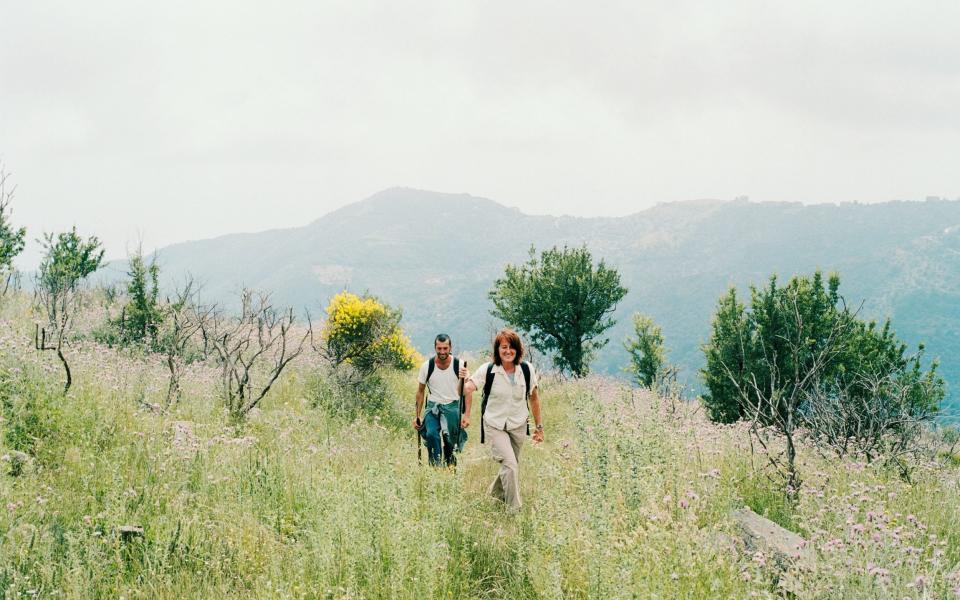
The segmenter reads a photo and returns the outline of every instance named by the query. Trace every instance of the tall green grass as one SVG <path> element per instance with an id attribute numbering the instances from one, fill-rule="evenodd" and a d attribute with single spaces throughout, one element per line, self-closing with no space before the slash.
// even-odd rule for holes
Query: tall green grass
<path id="1" fill-rule="evenodd" d="M 418 466 L 416 439 L 409 427 L 415 384 L 412 374 L 387 375 L 375 402 L 345 406 L 307 359 L 285 374 L 252 419 L 233 423 L 217 401 L 215 372 L 195 364 L 184 382 L 185 398 L 165 414 L 151 409 L 165 394 L 164 369 L 156 358 L 84 344 L 70 350 L 77 376 L 74 389 L 64 398 L 56 359 L 29 349 L 30 316 L 25 304 L 9 303 L 0 310 L 0 411 L 0 455 L 23 451 L 33 458 L 20 475 L 0 474 L 0 589 L 9 598 L 710 598 L 781 597 L 789 591 L 800 597 L 944 597 L 954 593 L 959 531 L 957 470 L 930 466 L 909 486 L 875 467 L 826 461 L 810 451 L 802 455 L 807 484 L 797 505 L 787 505 L 751 455 L 743 428 L 712 426 L 690 404 L 675 406 L 601 378 L 578 383 L 545 382 L 542 392 L 548 441 L 540 446 L 525 445 L 521 458 L 522 512 L 511 515 L 484 493 L 497 468 L 473 435 L 456 471 Z M 745 504 L 809 538 L 818 553 L 817 572 L 794 570 L 782 575 L 753 553 L 732 551 L 717 539 L 736 534 L 729 510 Z M 124 540 L 121 525 L 142 525 L 144 537 Z M 903 545 L 891 547 L 898 526 Z"/>

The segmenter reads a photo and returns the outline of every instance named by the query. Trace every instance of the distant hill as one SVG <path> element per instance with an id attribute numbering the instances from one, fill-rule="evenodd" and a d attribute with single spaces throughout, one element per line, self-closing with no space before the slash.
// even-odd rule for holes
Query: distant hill
<path id="1" fill-rule="evenodd" d="M 864 317 L 890 317 L 899 336 L 913 345 L 925 341 L 929 355 L 941 358 L 943 372 L 956 389 L 960 378 L 960 202 L 940 201 L 827 205 L 702 201 L 665 204 L 622 218 L 582 218 L 527 215 L 482 197 L 393 188 L 331 213 L 304 227 L 227 236 L 166 247 L 159 252 L 165 282 L 177 281 L 188 271 L 204 281 L 207 299 L 230 300 L 243 285 L 272 291 L 277 302 L 320 313 L 331 295 L 345 288 L 357 292 L 369 291 L 404 310 L 404 325 L 418 348 L 427 353 L 436 331 L 450 332 L 458 348 L 484 348 L 496 324 L 489 314 L 488 290 L 507 264 L 525 260 L 531 244 L 539 250 L 555 245 L 587 245 L 596 257 L 619 269 L 629 294 L 617 309 L 618 325 L 610 332 L 611 342 L 593 368 L 615 373 L 628 359 L 619 342 L 627 335 L 632 311 L 648 312 L 663 328 L 672 358 L 692 381 L 703 360 L 699 347 L 709 335 L 709 322 L 717 299 L 731 284 L 744 289 L 751 283 L 764 284 L 772 272 L 784 278 L 818 269 L 841 272 L 841 291 L 850 305 L 862 304 Z"/>

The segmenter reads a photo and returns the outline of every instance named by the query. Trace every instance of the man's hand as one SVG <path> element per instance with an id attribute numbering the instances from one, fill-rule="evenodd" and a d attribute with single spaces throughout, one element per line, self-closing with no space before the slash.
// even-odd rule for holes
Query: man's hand
<path id="1" fill-rule="evenodd" d="M 541 428 L 534 431 L 532 438 L 534 443 L 542 443 L 544 440 L 544 432 Z"/>
<path id="2" fill-rule="evenodd" d="M 420 429 L 422 425 L 420 420 L 418 416 L 417 418 L 414 419 L 413 424 L 414 429 L 418 430 Z"/>
<path id="3" fill-rule="evenodd" d="M 465 429 L 469 428 L 470 422 L 470 417 L 467 415 L 463 415 L 461 418 L 460 424 L 461 428 Z"/>
<path id="4" fill-rule="evenodd" d="M 470 374 L 466 366 L 461 366 L 459 370 L 458 377 L 461 379 L 466 380 L 469 378 Z"/>

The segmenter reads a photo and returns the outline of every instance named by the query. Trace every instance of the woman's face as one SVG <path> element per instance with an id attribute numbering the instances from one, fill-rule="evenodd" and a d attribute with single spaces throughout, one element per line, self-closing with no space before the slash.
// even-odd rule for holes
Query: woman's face
<path id="1" fill-rule="evenodd" d="M 498 351 L 501 363 L 513 364 L 515 360 L 517 352 L 507 341 L 501 341 L 498 347 Z"/>

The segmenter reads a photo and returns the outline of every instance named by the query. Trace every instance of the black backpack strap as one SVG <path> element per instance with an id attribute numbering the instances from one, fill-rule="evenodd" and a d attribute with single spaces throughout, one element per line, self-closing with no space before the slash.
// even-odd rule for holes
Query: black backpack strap
<path id="1" fill-rule="evenodd" d="M 481 436 L 480 443 L 483 444 L 485 440 L 484 431 L 484 414 L 488 398 L 491 392 L 494 377 L 493 368 L 495 363 L 491 362 L 487 366 L 485 381 L 483 391 L 481 407 L 481 417 L 480 426 Z"/>
<path id="2" fill-rule="evenodd" d="M 435 361 L 436 357 L 434 356 L 429 359 L 429 360 L 426 378 L 425 379 L 425 384 L 428 384 L 431 377 L 435 368 Z"/>
<path id="3" fill-rule="evenodd" d="M 456 356 L 453 359 L 453 365 L 454 373 L 455 377 L 459 378 L 459 360 Z"/>
<path id="4" fill-rule="evenodd" d="M 521 362 L 520 365 L 524 378 L 525 384 L 525 398 L 527 402 L 528 412 L 527 425 L 526 423 L 527 436 L 530 436 L 529 417 L 529 403 L 530 389 L 531 373 L 529 364 L 525 362 Z"/>
<path id="5" fill-rule="evenodd" d="M 524 377 L 525 383 L 525 398 L 529 399 L 530 394 L 530 390 L 531 372 L 529 364 L 525 362 L 521 362 L 520 365 Z"/>

